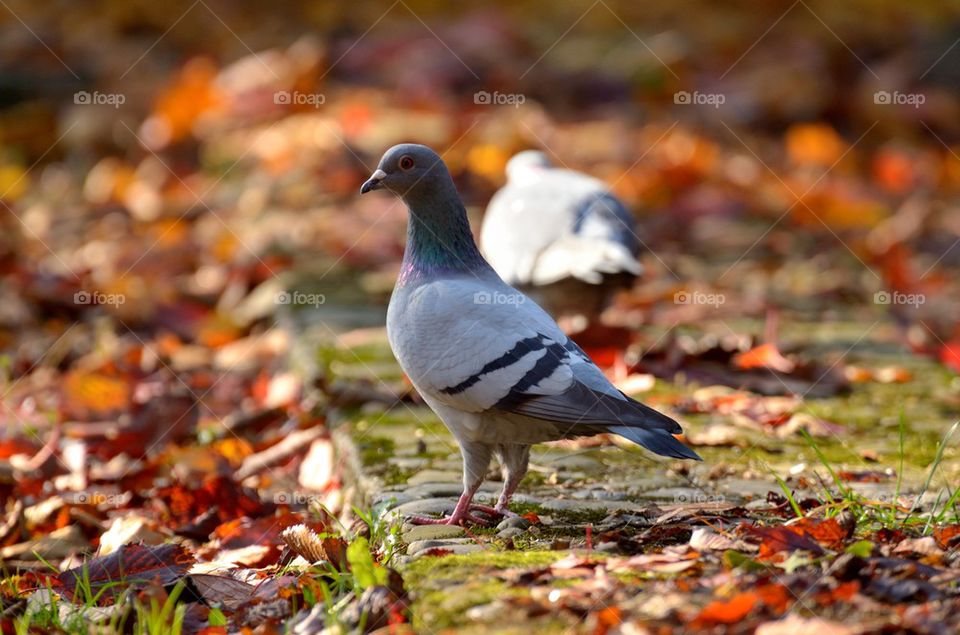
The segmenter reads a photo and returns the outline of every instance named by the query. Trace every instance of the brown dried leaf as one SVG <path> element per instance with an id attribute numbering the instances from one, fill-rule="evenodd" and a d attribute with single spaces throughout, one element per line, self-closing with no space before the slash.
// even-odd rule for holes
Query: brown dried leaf
<path id="1" fill-rule="evenodd" d="M 293 552 L 302 557 L 310 563 L 325 561 L 332 563 L 337 570 L 344 570 L 347 563 L 346 556 L 347 542 L 338 536 L 318 534 L 303 524 L 296 524 L 283 530 L 280 536 Z"/>
<path id="2" fill-rule="evenodd" d="M 183 577 L 195 559 L 182 545 L 166 544 L 156 546 L 134 545 L 126 545 L 116 552 L 107 556 L 97 557 L 79 566 L 62 572 L 58 578 L 67 597 L 72 599 L 80 580 L 88 579 L 95 594 L 102 589 L 101 604 L 106 604 L 123 590 L 114 586 L 115 581 L 122 580 L 129 584 L 144 583 L 156 581 L 165 586 Z"/>

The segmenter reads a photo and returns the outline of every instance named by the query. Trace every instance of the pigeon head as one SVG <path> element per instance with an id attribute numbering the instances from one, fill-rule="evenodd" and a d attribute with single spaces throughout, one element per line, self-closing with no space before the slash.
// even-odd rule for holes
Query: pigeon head
<path id="1" fill-rule="evenodd" d="M 466 212 L 452 178 L 441 157 L 428 147 L 416 144 L 399 144 L 386 151 L 377 168 L 361 188 L 361 194 L 378 189 L 386 189 L 402 198 L 409 210 L 408 236 L 399 282 L 402 286 L 411 281 L 468 272 L 475 274 L 493 272 L 476 247 L 469 225 Z"/>
<path id="2" fill-rule="evenodd" d="M 398 144 L 387 150 L 381 159 L 377 168 L 361 188 L 361 194 L 378 189 L 386 189 L 396 194 L 408 202 L 415 200 L 438 190 L 447 190 L 454 184 L 441 157 L 427 146 L 416 144 Z"/>
<path id="3" fill-rule="evenodd" d="M 512 182 L 518 182 L 527 179 L 530 175 L 535 173 L 540 170 L 551 167 L 551 163 L 547 155 L 543 152 L 536 150 L 525 150 L 513 156 L 506 164 L 506 171 L 508 180 Z"/>

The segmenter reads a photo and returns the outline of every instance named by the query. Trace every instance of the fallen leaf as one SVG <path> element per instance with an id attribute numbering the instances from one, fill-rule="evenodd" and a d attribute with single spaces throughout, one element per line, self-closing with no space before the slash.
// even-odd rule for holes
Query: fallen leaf
<path id="1" fill-rule="evenodd" d="M 774 344 L 766 343 L 745 352 L 736 355 L 731 359 L 734 366 L 743 370 L 758 368 L 765 368 L 787 374 L 792 372 L 796 368 L 796 364 L 782 355 Z"/>
<path id="2" fill-rule="evenodd" d="M 692 623 L 693 628 L 704 628 L 719 624 L 734 624 L 741 621 L 749 615 L 760 600 L 754 592 L 738 593 L 728 600 L 715 600 L 702 609 Z"/>
<path id="3" fill-rule="evenodd" d="M 324 491 L 332 484 L 336 460 L 332 443 L 329 439 L 321 438 L 312 442 L 299 468 L 298 481 L 300 485 L 307 489 L 320 492 Z"/>
<path id="4" fill-rule="evenodd" d="M 820 544 L 832 549 L 840 549 L 848 536 L 848 531 L 842 527 L 836 519 L 832 518 L 821 520 L 805 517 L 786 525 L 787 529 L 812 537 Z"/>
<path id="5" fill-rule="evenodd" d="M 102 556 L 106 556 L 119 550 L 125 545 L 135 543 L 150 545 L 160 544 L 166 539 L 165 535 L 156 530 L 156 524 L 139 514 L 130 514 L 115 518 L 108 529 L 100 537 L 98 554 Z"/>
<path id="6" fill-rule="evenodd" d="M 347 542 L 338 536 L 327 534 L 319 534 L 302 523 L 285 528 L 281 534 L 281 538 L 293 552 L 311 563 L 324 562 L 329 562 L 338 570 L 344 570 L 347 563 Z"/>
<path id="7" fill-rule="evenodd" d="M 789 527 L 781 526 L 766 527 L 746 526 L 746 534 L 760 539 L 759 560 L 771 560 L 783 553 L 787 553 L 799 550 L 808 551 L 818 556 L 824 552 L 816 542 L 804 532 L 791 530 Z"/>
<path id="8" fill-rule="evenodd" d="M 19 559 L 33 560 L 42 559 L 50 561 L 60 560 L 68 556 L 89 549 L 89 543 L 80 528 L 76 524 L 71 525 L 57 529 L 48 534 L 37 538 L 3 547 L 0 551 L 0 559 L 6 560 Z"/>
<path id="9" fill-rule="evenodd" d="M 182 578 L 195 559 L 182 545 L 165 544 L 156 546 L 136 545 L 126 545 L 110 555 L 98 557 L 86 562 L 82 565 L 62 572 L 59 576 L 61 587 L 65 595 L 72 600 L 79 585 L 88 585 L 94 594 L 101 592 L 100 603 L 105 604 L 123 592 L 125 588 L 116 586 L 116 581 L 123 580 L 126 586 L 156 581 L 162 585 L 168 585 Z"/>
<path id="10" fill-rule="evenodd" d="M 934 536 L 925 536 L 921 537 L 903 540 L 893 548 L 893 553 L 898 554 L 915 554 L 925 556 L 941 556 L 944 552 L 938 544 Z"/>
<path id="11" fill-rule="evenodd" d="M 944 526 L 935 528 L 933 535 L 940 547 L 944 549 L 949 549 L 956 548 L 960 543 L 960 524 Z"/>
<path id="12" fill-rule="evenodd" d="M 737 549 L 738 542 L 722 534 L 717 533 L 707 528 L 700 527 L 693 530 L 688 544 L 693 549 L 700 551 L 705 551 Z"/>
<path id="13" fill-rule="evenodd" d="M 122 411 L 130 406 L 132 394 L 132 383 L 120 377 L 99 372 L 70 371 L 64 379 L 63 386 L 65 406 L 73 418 L 83 419 Z"/>

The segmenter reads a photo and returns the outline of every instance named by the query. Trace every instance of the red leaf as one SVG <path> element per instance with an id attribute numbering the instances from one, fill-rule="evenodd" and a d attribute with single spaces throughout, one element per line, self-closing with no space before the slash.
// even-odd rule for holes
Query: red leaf
<path id="1" fill-rule="evenodd" d="M 960 341 L 956 340 L 952 340 L 943 346 L 940 352 L 940 361 L 955 372 L 960 373 Z"/>
<path id="2" fill-rule="evenodd" d="M 156 496 L 170 512 L 174 519 L 182 525 L 190 522 L 210 508 L 216 508 L 216 517 L 222 521 L 248 516 L 254 517 L 263 515 L 269 511 L 254 492 L 242 487 L 227 477 L 219 476 L 206 479 L 199 487 L 193 488 L 183 484 L 177 484 L 161 488 L 157 491 Z"/>

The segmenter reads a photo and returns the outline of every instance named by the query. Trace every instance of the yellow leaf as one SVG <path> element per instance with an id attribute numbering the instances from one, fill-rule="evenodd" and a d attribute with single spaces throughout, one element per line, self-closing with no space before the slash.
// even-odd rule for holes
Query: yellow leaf
<path id="1" fill-rule="evenodd" d="M 10 201 L 14 201 L 20 198 L 26 190 L 29 184 L 29 179 L 26 172 L 22 166 L 10 164 L 0 166 L 0 199 L 4 199 Z"/>

